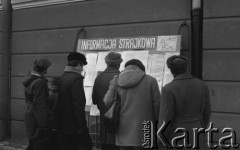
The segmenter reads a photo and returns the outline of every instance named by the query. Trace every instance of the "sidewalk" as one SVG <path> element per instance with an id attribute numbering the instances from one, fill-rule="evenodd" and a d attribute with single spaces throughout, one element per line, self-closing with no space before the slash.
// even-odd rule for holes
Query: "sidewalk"
<path id="1" fill-rule="evenodd" d="M 26 150 L 27 146 L 28 145 L 14 146 L 10 145 L 9 142 L 0 142 L 0 150 Z"/>

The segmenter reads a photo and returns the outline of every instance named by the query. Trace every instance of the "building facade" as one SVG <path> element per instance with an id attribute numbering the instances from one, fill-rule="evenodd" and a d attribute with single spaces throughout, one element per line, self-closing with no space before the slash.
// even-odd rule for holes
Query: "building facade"
<path id="1" fill-rule="evenodd" d="M 11 45 L 9 53 L 10 57 L 9 65 L 11 69 L 9 73 L 9 90 L 10 96 L 6 99 L 2 99 L 1 95 L 8 89 L 0 89 L 0 105 L 5 107 L 9 113 L 9 123 L 6 125 L 9 127 L 10 141 L 14 144 L 22 144 L 27 143 L 24 124 L 24 112 L 25 106 L 24 93 L 22 84 L 25 74 L 31 69 L 33 60 L 37 57 L 41 56 L 49 58 L 53 64 L 49 70 L 49 77 L 59 75 L 62 73 L 67 61 L 65 56 L 76 49 L 76 38 L 105 38 L 137 36 L 174 35 L 181 34 L 184 47 L 183 53 L 189 57 L 190 46 L 191 10 L 191 0 L 105 0 L 89 0 L 83 1 L 77 0 L 56 2 L 54 1 L 50 2 L 34 3 L 29 0 L 30 2 L 23 3 L 13 2 Z M 203 11 L 203 70 L 202 75 L 203 79 L 209 86 L 211 95 L 212 111 L 211 121 L 213 122 L 214 127 L 219 128 L 219 133 L 214 135 L 214 140 L 217 144 L 220 138 L 223 134 L 222 131 L 224 127 L 232 127 L 236 132 L 237 143 L 240 143 L 240 81 L 240 59 L 240 0 L 204 0 Z M 5 22 L 3 22 L 4 9 L 3 6 L 0 10 L 0 64 L 3 63 L 1 59 L 5 54 L 3 48 L 3 29 Z M 7 113 L 2 112 L 0 115 L 0 129 L 5 128 L 3 124 L 7 120 L 2 116 Z M 5 78 L 3 75 L 2 68 L 0 68 L 0 85 Z M 186 27 L 183 31 L 180 25 L 186 22 Z M 4 104 L 7 100 L 8 104 Z"/>

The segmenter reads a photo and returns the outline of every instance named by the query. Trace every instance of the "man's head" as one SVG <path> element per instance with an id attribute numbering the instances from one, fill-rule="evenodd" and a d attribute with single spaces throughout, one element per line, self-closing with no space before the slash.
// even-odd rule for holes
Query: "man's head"
<path id="1" fill-rule="evenodd" d="M 126 61 L 125 68 L 129 65 L 133 65 L 138 66 L 141 70 L 145 72 L 145 67 L 141 61 L 137 59 L 133 59 L 129 60 L 127 63 Z"/>
<path id="2" fill-rule="evenodd" d="M 168 67 L 171 71 L 174 76 L 178 75 L 179 74 L 186 73 L 187 71 L 188 63 L 188 59 L 185 57 L 179 55 L 175 55 L 170 57 L 167 59 L 167 65 Z"/>
<path id="3" fill-rule="evenodd" d="M 50 68 L 51 64 L 51 63 L 48 59 L 44 58 L 38 58 L 34 60 L 34 64 L 33 69 L 34 71 L 42 74 L 47 74 L 47 70 L 49 66 Z"/>
<path id="4" fill-rule="evenodd" d="M 82 67 L 85 65 L 87 65 L 87 63 L 85 55 L 82 54 L 77 52 L 71 52 L 68 56 L 67 58 L 68 62 L 67 66 L 68 65 L 69 66 L 76 67 L 80 65 Z"/>
<path id="5" fill-rule="evenodd" d="M 120 68 L 120 64 L 122 63 L 123 59 L 121 58 L 121 54 L 116 52 L 112 52 L 108 53 L 108 54 L 105 58 L 105 63 L 106 63 L 108 67 L 113 67 Z"/>

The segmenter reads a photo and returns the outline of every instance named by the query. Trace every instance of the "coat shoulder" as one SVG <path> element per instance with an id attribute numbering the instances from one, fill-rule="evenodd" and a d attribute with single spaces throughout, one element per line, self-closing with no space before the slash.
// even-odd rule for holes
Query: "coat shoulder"
<path id="1" fill-rule="evenodd" d="M 145 75 L 145 77 L 144 78 L 149 81 L 152 82 L 157 82 L 156 78 L 153 77 L 149 75 Z"/>

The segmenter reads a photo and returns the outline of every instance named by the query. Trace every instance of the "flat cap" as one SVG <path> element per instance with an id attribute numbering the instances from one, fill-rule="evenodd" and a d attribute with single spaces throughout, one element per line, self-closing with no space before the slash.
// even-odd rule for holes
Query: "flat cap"
<path id="1" fill-rule="evenodd" d="M 185 73 L 187 69 L 188 63 L 188 59 L 186 57 L 179 55 L 175 55 L 170 57 L 167 59 L 167 65 L 170 70 L 174 73 Z"/>

